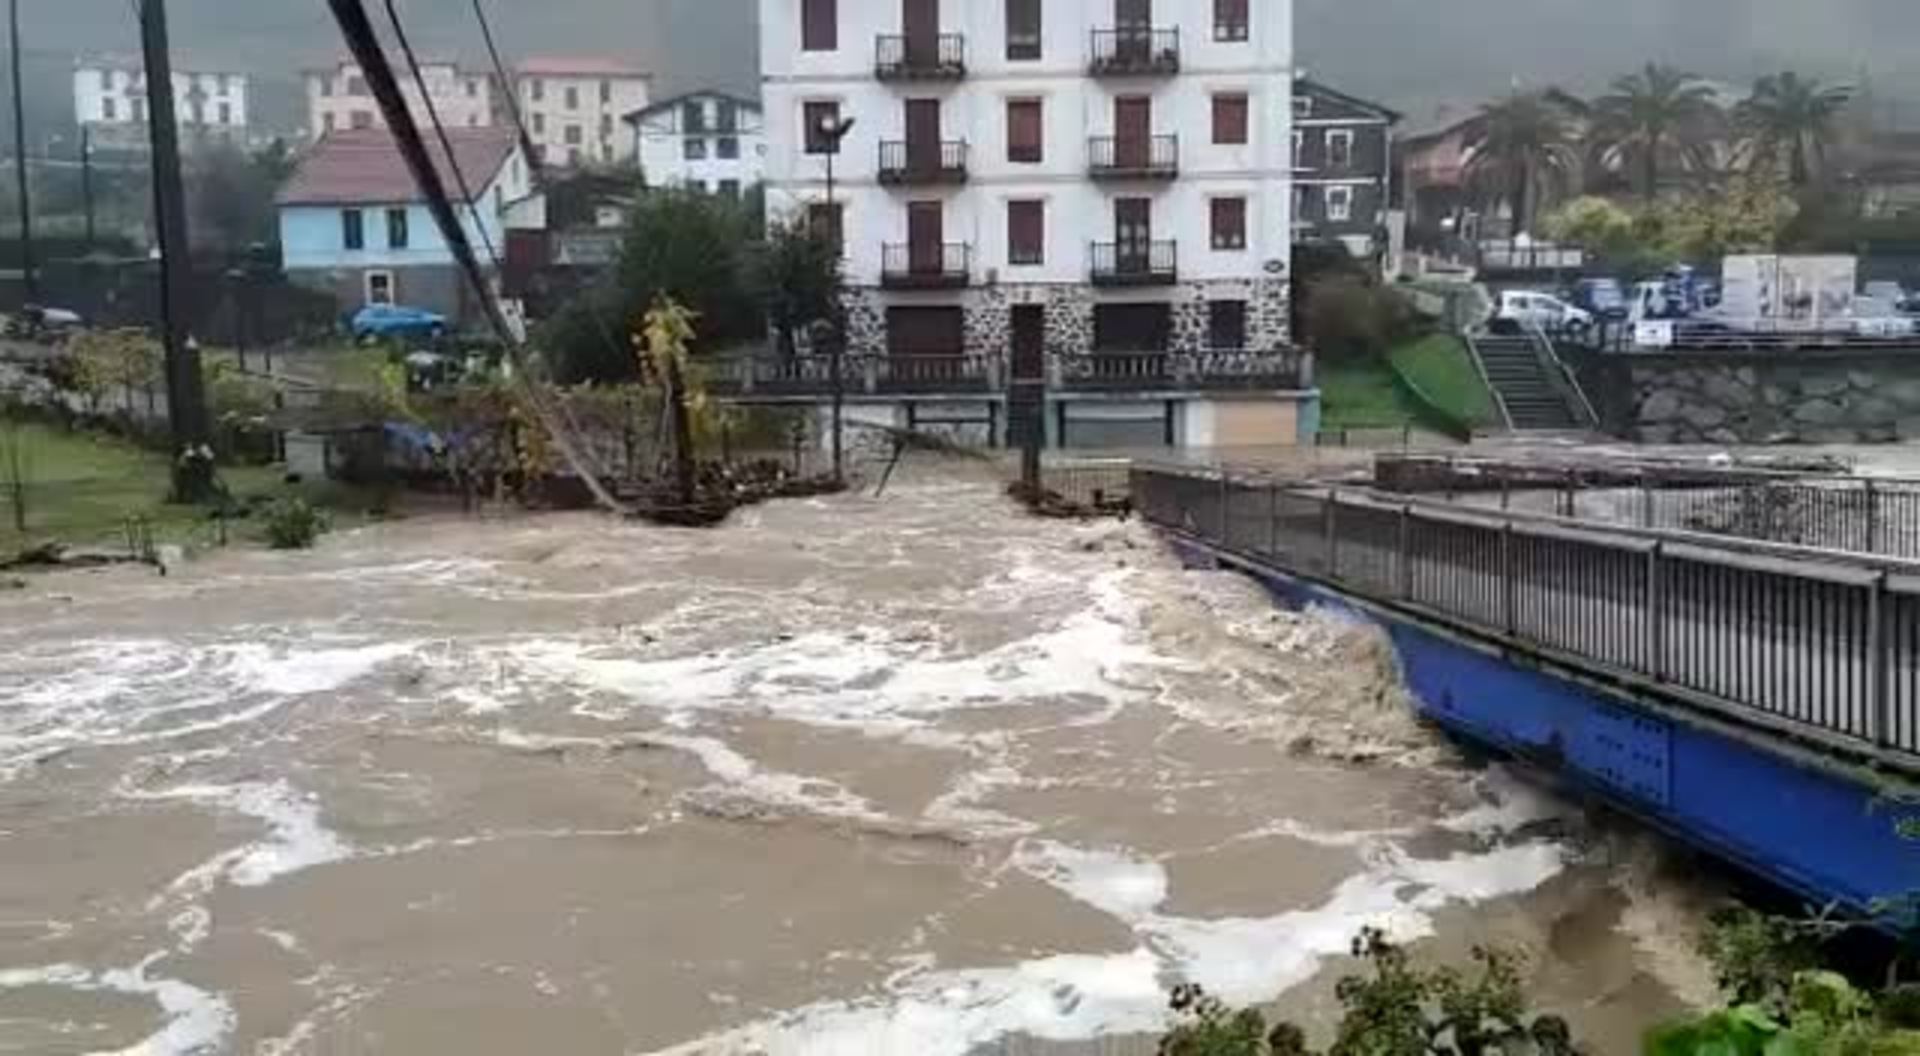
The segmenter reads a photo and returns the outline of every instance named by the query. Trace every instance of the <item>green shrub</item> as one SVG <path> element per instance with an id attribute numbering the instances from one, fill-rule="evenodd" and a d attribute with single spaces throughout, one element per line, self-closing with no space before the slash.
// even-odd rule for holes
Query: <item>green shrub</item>
<path id="1" fill-rule="evenodd" d="M 275 549 L 290 550 L 309 549 L 316 545 L 318 538 L 331 528 L 326 514 L 302 499 L 292 498 L 277 501 L 269 506 L 265 513 L 266 534 L 270 546 Z"/>
<path id="2" fill-rule="evenodd" d="M 1419 329 L 1418 319 L 1410 304 L 1396 292 L 1363 279 L 1336 276 L 1314 286 L 1305 313 L 1306 334 L 1315 353 L 1331 361 L 1376 361 L 1384 357 L 1390 347 L 1413 336 Z"/>

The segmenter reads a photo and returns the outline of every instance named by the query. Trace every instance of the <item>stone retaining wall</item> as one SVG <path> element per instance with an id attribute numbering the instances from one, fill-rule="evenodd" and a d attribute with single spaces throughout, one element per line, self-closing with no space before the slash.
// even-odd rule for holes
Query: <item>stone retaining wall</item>
<path id="1" fill-rule="evenodd" d="M 1912 351 L 1843 352 L 1811 349 L 1772 353 L 1638 353 L 1623 356 L 1610 365 L 1627 413 L 1622 424 L 1631 438 L 1650 443 L 1758 444 L 1763 443 L 1877 443 L 1920 440 L 1920 347 Z"/>

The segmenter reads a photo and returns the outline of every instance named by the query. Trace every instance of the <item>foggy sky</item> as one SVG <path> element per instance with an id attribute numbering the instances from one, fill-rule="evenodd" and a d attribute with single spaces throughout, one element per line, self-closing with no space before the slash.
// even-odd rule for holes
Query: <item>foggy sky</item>
<path id="1" fill-rule="evenodd" d="M 1675 63 L 1706 76 L 1744 85 L 1759 73 L 1790 66 L 1831 80 L 1856 81 L 1868 71 L 1878 93 L 1912 97 L 1911 119 L 1920 124 L 1920 0 L 1297 0 L 1298 65 L 1343 88 L 1400 106 L 1415 123 L 1430 116 L 1437 102 L 1465 103 L 1519 85 L 1559 84 L 1587 91 L 1649 59 Z M 755 0 L 483 0 L 509 54 L 557 50 L 616 51 L 653 67 L 663 93 L 709 85 L 751 89 L 755 81 Z M 281 78 L 340 53 L 339 37 L 323 0 L 169 0 L 176 49 L 197 61 Z M 136 30 L 127 0 L 28 0 L 22 5 L 29 70 L 59 72 L 77 50 L 133 50 Z M 419 48 L 477 59 L 483 54 L 468 0 L 397 0 Z"/>

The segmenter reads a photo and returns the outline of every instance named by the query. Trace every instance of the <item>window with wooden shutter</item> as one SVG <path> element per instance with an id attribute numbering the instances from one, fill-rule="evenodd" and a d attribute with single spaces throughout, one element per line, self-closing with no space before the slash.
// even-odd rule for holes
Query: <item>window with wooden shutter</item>
<path id="1" fill-rule="evenodd" d="M 806 153 L 815 155 L 836 153 L 834 138 L 825 128 L 838 125 L 840 112 L 839 103 L 830 101 L 804 102 L 802 119 L 804 124 L 803 137 Z"/>
<path id="2" fill-rule="evenodd" d="M 1040 163 L 1044 158 L 1043 135 L 1043 110 L 1040 100 L 1009 100 L 1007 107 L 1007 127 L 1008 161 L 1023 163 Z"/>
<path id="3" fill-rule="evenodd" d="M 1043 50 L 1042 21 L 1042 0 L 1006 0 L 1006 58 L 1012 61 L 1035 60 L 1042 58 Z"/>
<path id="4" fill-rule="evenodd" d="M 1244 250 L 1246 246 L 1246 199 L 1237 197 L 1231 198 L 1213 198 L 1210 203 L 1211 221 L 1211 245 L 1214 250 Z"/>
<path id="5" fill-rule="evenodd" d="M 1039 265 L 1045 263 L 1044 203 L 1038 200 L 1020 200 L 1007 202 L 1008 230 L 1008 265 Z"/>
<path id="6" fill-rule="evenodd" d="M 1250 0 L 1214 0 L 1214 37 L 1216 41 L 1229 42 L 1244 42 L 1250 39 Z"/>
<path id="7" fill-rule="evenodd" d="M 802 49 L 808 51 L 837 51 L 837 0 L 802 0 Z"/>
<path id="8" fill-rule="evenodd" d="M 1213 142 L 1218 145 L 1243 145 L 1248 142 L 1249 126 L 1249 99 L 1245 93 L 1225 93 L 1212 96 Z"/>

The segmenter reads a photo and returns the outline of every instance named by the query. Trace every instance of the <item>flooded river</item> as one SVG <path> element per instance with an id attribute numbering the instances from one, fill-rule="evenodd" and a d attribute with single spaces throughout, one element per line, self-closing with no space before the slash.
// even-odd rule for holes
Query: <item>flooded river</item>
<path id="1" fill-rule="evenodd" d="M 1624 829 L 1602 829 L 1502 768 L 1475 768 L 1409 717 L 1382 641 L 1324 614 L 1285 615 L 1239 578 L 1181 570 L 1143 528 L 1034 522 L 1011 511 L 988 484 L 923 478 L 885 496 L 770 505 L 715 533 L 670 532 L 583 515 L 501 521 L 419 519 L 333 536 L 315 554 L 223 553 L 162 579 L 129 570 L 57 576 L 0 600 L 0 1053 L 277 1054 L 1149 1052 L 1171 982 L 1192 979 L 1232 1002 L 1264 1002 L 1324 1028 L 1355 930 L 1378 923 L 1437 959 L 1489 941 L 1525 950 L 1534 993 L 1607 1053 L 1632 1051 L 1641 1026 L 1709 993 L 1688 942 L 1710 897 L 1673 853 Z"/>

